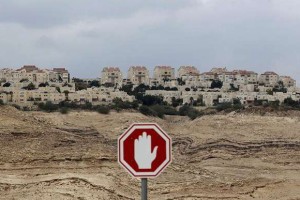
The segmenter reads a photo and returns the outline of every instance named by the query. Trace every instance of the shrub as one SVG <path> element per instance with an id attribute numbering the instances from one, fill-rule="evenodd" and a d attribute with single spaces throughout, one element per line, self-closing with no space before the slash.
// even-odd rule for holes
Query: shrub
<path id="1" fill-rule="evenodd" d="M 298 102 L 294 100 L 290 97 L 289 97 L 285 99 L 284 100 L 283 104 L 287 106 L 294 107 L 300 107 L 300 106 L 299 102 Z"/>
<path id="2" fill-rule="evenodd" d="M 61 93 L 60 87 L 56 87 L 57 92 Z"/>
<path id="3" fill-rule="evenodd" d="M 188 105 L 185 105 L 179 108 L 179 115 L 183 116 L 187 116 L 188 112 L 190 108 Z"/>
<path id="4" fill-rule="evenodd" d="M 15 104 L 12 105 L 12 106 L 19 110 L 22 108 L 18 105 L 16 104 Z"/>
<path id="5" fill-rule="evenodd" d="M 4 103 L 2 99 L 0 99 L 0 106 L 3 105 L 4 105 Z"/>
<path id="6" fill-rule="evenodd" d="M 69 111 L 69 109 L 65 107 L 64 107 L 60 109 L 60 113 L 63 114 L 67 114 Z"/>
<path id="7" fill-rule="evenodd" d="M 25 111 L 30 111 L 30 108 L 26 106 L 24 106 L 22 110 Z"/>
<path id="8" fill-rule="evenodd" d="M 164 114 L 169 115 L 178 115 L 179 113 L 176 109 L 170 106 L 165 106 L 167 105 L 163 106 L 164 112 Z"/>
<path id="9" fill-rule="evenodd" d="M 152 105 L 159 104 L 163 104 L 163 97 L 161 96 L 145 95 L 146 96 L 142 96 L 138 97 L 141 99 L 139 99 L 143 104 L 144 105 L 150 106 Z"/>
<path id="10" fill-rule="evenodd" d="M 211 87 L 212 89 L 217 88 L 222 88 L 223 84 L 223 82 L 219 80 L 213 80 L 211 84 Z"/>
<path id="11" fill-rule="evenodd" d="M 34 90 L 35 88 L 35 86 L 32 82 L 28 84 L 26 88 L 25 86 L 24 89 L 30 90 Z"/>
<path id="12" fill-rule="evenodd" d="M 47 86 L 46 83 L 41 83 L 37 86 L 40 87 L 46 87 Z"/>
<path id="13" fill-rule="evenodd" d="M 165 113 L 165 111 L 164 106 L 160 105 L 154 105 L 149 108 L 154 111 L 156 117 L 157 115 L 159 118 L 163 118 Z"/>
<path id="14" fill-rule="evenodd" d="M 190 108 L 188 113 L 187 116 L 192 120 L 196 119 L 198 117 L 203 115 L 204 114 L 199 111 L 193 108 Z"/>
<path id="15" fill-rule="evenodd" d="M 223 103 L 219 104 L 216 106 L 216 110 L 220 112 L 221 111 L 226 110 L 232 107 L 232 104 L 228 102 L 229 103 Z"/>
<path id="16" fill-rule="evenodd" d="M 174 97 L 172 97 L 172 100 L 171 105 L 174 107 L 176 107 L 182 104 L 183 103 L 183 99 L 179 99 L 181 98 L 177 99 Z"/>
<path id="17" fill-rule="evenodd" d="M 97 107 L 97 111 L 102 114 L 109 114 L 110 110 L 109 106 L 105 106 L 101 105 Z"/>
<path id="18" fill-rule="evenodd" d="M 113 103 L 114 103 L 112 107 L 113 109 L 117 110 L 121 111 L 119 110 L 126 109 L 137 109 L 139 105 L 138 102 L 139 101 L 128 102 L 130 101 L 124 101 L 120 98 L 115 98 L 114 100 L 113 98 Z"/>
<path id="19" fill-rule="evenodd" d="M 11 83 L 7 82 L 3 84 L 3 87 L 10 87 L 11 85 Z"/>
<path id="20" fill-rule="evenodd" d="M 89 89 L 91 87 L 100 87 L 100 82 L 98 80 L 95 80 L 91 81 L 88 85 Z"/>
<path id="21" fill-rule="evenodd" d="M 235 104 L 233 105 L 232 106 L 233 110 L 239 110 L 244 108 L 244 106 L 240 104 Z"/>
<path id="22" fill-rule="evenodd" d="M 50 112 L 56 111 L 59 107 L 60 106 L 56 105 L 49 101 L 45 102 L 47 103 L 39 103 L 38 106 L 40 109 L 45 111 Z"/>
<path id="23" fill-rule="evenodd" d="M 93 107 L 93 106 L 91 102 L 86 102 L 85 104 L 80 107 L 83 109 L 91 110 Z"/>
<path id="24" fill-rule="evenodd" d="M 147 106 L 142 105 L 139 109 L 140 112 L 145 115 L 150 116 L 157 116 L 157 113 L 153 110 Z"/>
<path id="25" fill-rule="evenodd" d="M 182 116 L 187 116 L 191 119 L 193 120 L 203 115 L 203 113 L 194 108 L 187 105 L 182 106 L 179 110 L 179 114 Z"/>

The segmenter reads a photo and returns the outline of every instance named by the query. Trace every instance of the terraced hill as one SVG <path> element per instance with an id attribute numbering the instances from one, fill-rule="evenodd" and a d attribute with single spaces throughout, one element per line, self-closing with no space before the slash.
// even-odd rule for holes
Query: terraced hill
<path id="1" fill-rule="evenodd" d="M 157 122 L 173 139 L 173 162 L 159 178 L 149 180 L 150 194 L 149 199 L 273 199 L 300 200 L 300 122 L 298 114 L 293 113 L 293 117 L 285 116 L 264 116 L 245 114 L 236 114 L 205 116 L 192 121 L 184 117 L 177 116 L 173 117 L 167 116 L 165 120 L 145 116 L 139 113 L 125 112 L 102 115 L 95 112 L 74 111 L 66 115 L 58 113 L 28 112 L 22 112 L 7 106 L 1 106 L 0 114 L 0 199 L 10 200 L 15 199 L 36 200 L 63 200 L 74 199 L 81 200 L 116 199 L 139 199 L 140 182 L 126 173 L 117 163 L 117 137 L 134 122 Z"/>

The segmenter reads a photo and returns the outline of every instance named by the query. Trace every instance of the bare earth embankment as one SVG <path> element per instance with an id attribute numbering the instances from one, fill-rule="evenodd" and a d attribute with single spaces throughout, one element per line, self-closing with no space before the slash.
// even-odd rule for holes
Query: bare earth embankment
<path id="1" fill-rule="evenodd" d="M 300 115 L 293 113 L 293 117 L 285 116 L 267 116 L 236 114 L 207 116 L 191 121 L 183 117 L 169 117 L 165 120 L 149 117 L 136 113 L 125 112 L 102 115 L 95 112 L 71 112 L 65 116 L 59 113 L 27 112 L 22 112 L 10 107 L 1 107 L 0 108 L 0 199 L 10 200 L 14 199 L 37 200 L 60 200 L 139 199 L 140 181 L 133 178 L 117 164 L 117 137 L 134 122 L 157 122 L 173 139 L 173 162 L 160 177 L 149 181 L 149 199 L 156 199 L 256 199 L 272 200 L 277 199 L 300 200 Z"/>

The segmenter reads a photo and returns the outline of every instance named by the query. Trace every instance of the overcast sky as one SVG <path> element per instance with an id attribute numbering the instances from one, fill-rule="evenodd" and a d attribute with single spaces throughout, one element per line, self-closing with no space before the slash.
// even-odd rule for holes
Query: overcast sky
<path id="1" fill-rule="evenodd" d="M 34 64 L 42 68 L 63 66 L 68 68 L 72 76 L 87 78 L 93 78 L 99 76 L 103 66 L 119 66 L 125 73 L 130 65 L 145 65 L 152 70 L 155 65 L 170 65 L 177 68 L 181 65 L 194 65 L 202 72 L 207 71 L 214 66 L 225 66 L 229 69 L 247 69 L 259 72 L 270 70 L 295 77 L 300 82 L 300 0 L 108 0 L 7 0 L 0 3 L 0 66 L 17 68 L 25 64 Z"/>

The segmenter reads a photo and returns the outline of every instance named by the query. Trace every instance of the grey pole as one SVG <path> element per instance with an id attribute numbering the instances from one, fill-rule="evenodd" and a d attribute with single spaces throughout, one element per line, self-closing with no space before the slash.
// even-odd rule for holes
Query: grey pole
<path id="1" fill-rule="evenodd" d="M 147 200 L 147 178 L 141 178 L 141 199 L 143 200 Z"/>

